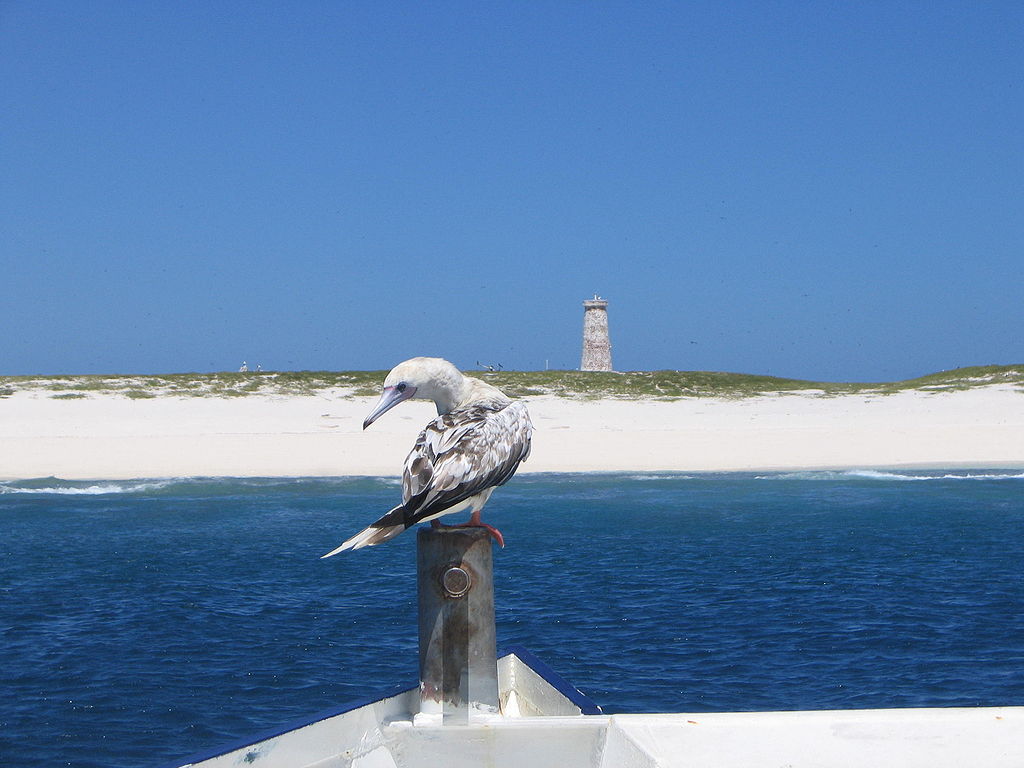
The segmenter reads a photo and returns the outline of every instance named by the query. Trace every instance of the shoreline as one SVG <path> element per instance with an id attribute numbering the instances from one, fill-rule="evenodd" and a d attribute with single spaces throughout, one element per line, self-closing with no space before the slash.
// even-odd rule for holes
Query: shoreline
<path id="1" fill-rule="evenodd" d="M 570 400 L 549 395 L 525 398 L 535 425 L 533 452 L 519 473 L 640 472 L 772 472 L 834 470 L 1024 468 L 1024 393 L 1010 385 L 993 385 L 952 392 L 907 391 L 884 395 L 858 394 L 826 396 L 797 392 L 732 399 L 719 398 Z M 345 396 L 343 392 L 307 395 L 189 398 L 168 396 L 140 399 L 104 394 L 72 399 L 55 398 L 40 392 L 20 392 L 0 400 L 0 479 L 8 481 L 54 477 L 67 480 L 112 480 L 191 477 L 314 477 L 399 476 L 405 456 L 421 428 L 436 415 L 430 402 L 403 403 L 364 432 L 360 425 L 376 398 Z"/>

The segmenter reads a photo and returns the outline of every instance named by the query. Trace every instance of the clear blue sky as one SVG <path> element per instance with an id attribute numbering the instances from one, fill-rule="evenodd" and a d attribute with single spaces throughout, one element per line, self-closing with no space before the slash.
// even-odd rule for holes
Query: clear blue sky
<path id="1" fill-rule="evenodd" d="M 222 2 L 123 2 L 0 0 L 0 374 L 235 370 L 243 359 L 268 369 L 378 369 L 417 354 L 440 355 L 470 369 L 478 361 L 523 369 L 578 367 L 583 299 L 597 292 L 609 299 L 614 361 L 619 370 L 671 368 L 737 371 L 830 380 L 892 380 L 964 365 L 1024 362 L 1024 2 Z"/>

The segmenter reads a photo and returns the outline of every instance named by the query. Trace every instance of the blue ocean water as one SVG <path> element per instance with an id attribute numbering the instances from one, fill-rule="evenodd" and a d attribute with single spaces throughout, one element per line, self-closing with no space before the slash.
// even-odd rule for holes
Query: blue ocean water
<path id="1" fill-rule="evenodd" d="M 494 558 L 499 644 L 523 644 L 610 712 L 746 710 L 1024 704 L 1024 472 L 975 470 L 940 472 L 814 472 L 785 474 L 629 475 L 521 475 L 495 494 L 484 517 L 504 532 L 508 546 Z M 0 632 L 1 636 L 0 765 L 155 766 L 416 680 L 415 535 L 322 562 L 317 558 L 391 506 L 400 492 L 394 479 L 198 479 L 75 483 L 51 479 L 0 485 Z"/>

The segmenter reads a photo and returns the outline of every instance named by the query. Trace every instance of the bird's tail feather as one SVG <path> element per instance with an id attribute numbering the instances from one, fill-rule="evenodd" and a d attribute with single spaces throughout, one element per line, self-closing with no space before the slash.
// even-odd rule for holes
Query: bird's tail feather
<path id="1" fill-rule="evenodd" d="M 407 527 L 404 518 L 403 506 L 396 507 L 366 528 L 347 540 L 338 547 L 320 558 L 325 559 L 341 552 L 379 544 L 401 534 Z"/>

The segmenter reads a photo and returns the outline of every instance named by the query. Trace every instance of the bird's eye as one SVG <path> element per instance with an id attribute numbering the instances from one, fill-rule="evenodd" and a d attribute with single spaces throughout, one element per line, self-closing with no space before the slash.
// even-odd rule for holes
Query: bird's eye
<path id="1" fill-rule="evenodd" d="M 398 392 L 403 392 L 406 390 L 407 386 L 406 382 L 402 382 L 398 384 L 396 388 Z"/>

